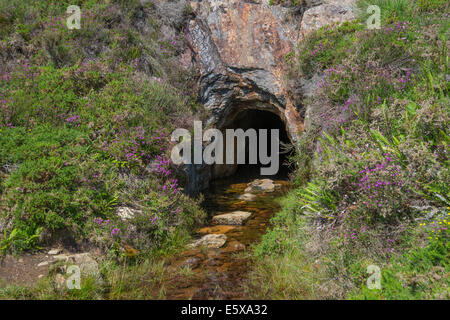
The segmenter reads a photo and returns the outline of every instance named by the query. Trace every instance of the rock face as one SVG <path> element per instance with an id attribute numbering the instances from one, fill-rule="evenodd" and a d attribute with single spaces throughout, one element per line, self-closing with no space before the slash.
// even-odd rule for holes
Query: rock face
<path id="1" fill-rule="evenodd" d="M 322 27 L 329 24 L 340 23 L 346 21 L 351 20 L 355 18 L 355 0 L 324 0 L 322 4 L 313 7 L 306 10 L 303 16 L 301 24 L 301 37 L 303 38 L 313 30 L 317 30 Z"/>
<path id="2" fill-rule="evenodd" d="M 233 118 L 245 108 L 264 110 L 275 113 L 285 122 L 287 131 L 291 139 L 295 140 L 301 127 L 301 121 L 295 107 L 286 94 L 282 79 L 285 71 L 284 66 L 284 60 L 286 55 L 293 50 L 300 36 L 300 17 L 292 15 L 290 9 L 280 6 L 270 6 L 267 1 L 250 1 L 225 0 L 221 1 L 191 1 L 190 3 L 195 13 L 196 18 L 190 21 L 186 35 L 191 45 L 192 54 L 195 58 L 202 73 L 200 97 L 206 108 L 211 111 L 212 116 L 210 122 L 219 128 L 225 128 Z"/>
<path id="3" fill-rule="evenodd" d="M 249 193 L 246 193 L 238 197 L 238 199 L 246 201 L 252 201 L 257 197 L 253 194 Z"/>
<path id="4" fill-rule="evenodd" d="M 212 222 L 213 224 L 218 225 L 242 225 L 249 219 L 252 214 L 250 212 L 240 211 L 234 211 L 234 212 L 226 214 L 217 215 L 213 217 Z"/>
<path id="5" fill-rule="evenodd" d="M 190 244 L 190 246 L 194 248 L 197 247 L 201 246 L 205 246 L 208 248 L 219 248 L 223 246 L 226 242 L 227 238 L 226 235 L 222 234 L 208 234 Z"/>
<path id="6" fill-rule="evenodd" d="M 298 42 L 304 38 L 308 33 L 329 23 L 341 22 L 354 18 L 353 6 L 356 0 L 319 0 L 303 1 L 303 6 L 297 10 L 279 5 L 269 5 L 269 0 L 213 0 L 207 1 L 193 0 L 189 2 L 193 12 L 184 30 L 189 45 L 183 54 L 183 64 L 189 60 L 200 72 L 199 89 L 199 98 L 210 115 L 207 125 L 223 130 L 227 128 L 234 128 L 236 119 L 248 110 L 259 110 L 273 113 L 281 119 L 291 142 L 295 142 L 303 128 L 303 120 L 300 115 L 301 98 L 289 92 L 287 81 L 285 81 L 286 69 L 285 59 L 287 55 L 293 53 Z M 225 165 L 203 166 L 192 166 L 188 168 L 189 184 L 186 189 L 190 193 L 207 188 L 209 180 L 230 175 L 235 172 L 236 166 Z"/>

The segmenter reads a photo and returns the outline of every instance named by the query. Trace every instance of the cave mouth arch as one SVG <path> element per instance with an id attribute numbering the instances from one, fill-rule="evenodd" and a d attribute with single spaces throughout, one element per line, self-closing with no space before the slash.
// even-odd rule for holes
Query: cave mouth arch
<path id="1" fill-rule="evenodd" d="M 267 167 L 270 165 L 263 165 L 260 161 L 259 155 L 257 164 L 248 164 L 249 156 L 249 138 L 246 139 L 246 149 L 245 154 L 246 164 L 224 165 L 215 165 L 212 176 L 213 180 L 232 176 L 244 179 L 258 178 L 281 179 L 286 179 L 289 173 L 288 158 L 293 152 L 292 143 L 287 130 L 286 124 L 279 115 L 270 109 L 266 110 L 247 108 L 234 112 L 228 119 L 226 123 L 220 128 L 224 133 L 226 129 L 241 129 L 245 131 L 249 129 L 255 129 L 257 134 L 258 144 L 260 139 L 259 133 L 259 129 L 268 129 L 267 143 L 268 149 L 268 156 L 272 155 L 272 151 L 270 147 L 271 129 L 279 129 L 279 135 L 280 147 L 278 156 L 279 158 L 279 169 L 277 175 L 261 175 L 260 171 L 261 167 Z M 292 146 L 287 150 L 286 146 Z"/>

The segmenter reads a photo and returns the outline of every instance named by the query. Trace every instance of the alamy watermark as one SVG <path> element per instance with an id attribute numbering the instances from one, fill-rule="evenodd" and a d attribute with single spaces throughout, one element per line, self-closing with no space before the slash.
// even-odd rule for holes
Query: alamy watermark
<path id="1" fill-rule="evenodd" d="M 81 289 L 81 271 L 79 266 L 75 265 L 72 265 L 68 266 L 67 271 L 66 273 L 70 275 L 67 279 L 66 282 L 67 288 L 70 290 L 77 289 Z"/>
<path id="2" fill-rule="evenodd" d="M 203 134 L 202 121 L 194 121 L 194 135 L 193 140 L 190 132 L 186 129 L 177 129 L 171 134 L 171 142 L 179 142 L 173 148 L 171 154 L 171 159 L 174 164 L 220 164 L 257 164 L 268 165 L 268 167 L 261 167 L 260 170 L 261 175 L 274 175 L 278 173 L 279 167 L 280 144 L 279 137 L 279 129 L 270 129 L 270 156 L 268 145 L 268 129 L 259 129 L 258 132 L 254 129 L 225 129 L 225 137 L 220 129 L 208 129 Z M 209 143 L 203 149 L 203 142 Z"/>
<path id="3" fill-rule="evenodd" d="M 79 6 L 75 5 L 71 5 L 66 9 L 67 14 L 70 14 L 66 21 L 66 24 L 69 30 L 78 29 L 82 28 L 81 27 L 81 10 Z"/>
<path id="4" fill-rule="evenodd" d="M 369 278 L 367 280 L 367 287 L 372 290 L 375 289 L 381 289 L 381 271 L 379 267 L 375 265 L 369 265 L 367 268 L 366 272 L 369 274 Z"/>
<path id="5" fill-rule="evenodd" d="M 371 15 L 370 16 L 366 21 L 367 29 L 371 30 L 374 29 L 380 29 L 381 27 L 381 11 L 379 6 L 375 5 L 371 5 L 367 7 L 366 13 Z"/>

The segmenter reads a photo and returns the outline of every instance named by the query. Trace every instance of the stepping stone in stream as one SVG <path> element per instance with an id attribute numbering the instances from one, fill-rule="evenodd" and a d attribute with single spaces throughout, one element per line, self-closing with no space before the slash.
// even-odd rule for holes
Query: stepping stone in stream
<path id="1" fill-rule="evenodd" d="M 217 225 L 242 225 L 249 219 L 252 214 L 250 212 L 242 211 L 233 211 L 235 212 L 225 214 L 217 215 L 212 218 L 212 224 Z"/>
<path id="2" fill-rule="evenodd" d="M 250 201 L 254 200 L 256 197 L 256 195 L 250 193 L 246 193 L 238 197 L 239 200 Z"/>
<path id="3" fill-rule="evenodd" d="M 275 184 L 273 180 L 269 179 L 257 179 L 248 184 L 248 186 L 245 190 L 246 193 L 253 192 L 272 192 L 280 185 Z"/>
<path id="4" fill-rule="evenodd" d="M 222 234 L 208 234 L 190 244 L 189 246 L 194 248 L 197 247 L 201 246 L 205 246 L 209 248 L 219 248 L 223 246 L 226 242 L 227 238 L 226 235 Z"/>

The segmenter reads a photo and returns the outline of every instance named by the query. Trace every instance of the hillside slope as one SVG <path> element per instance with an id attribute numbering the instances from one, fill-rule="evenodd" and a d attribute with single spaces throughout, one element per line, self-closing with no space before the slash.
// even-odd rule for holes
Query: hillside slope
<path id="1" fill-rule="evenodd" d="M 169 1 L 111 0 L 65 1 L 12 0 L 0 2 L 0 259 L 7 257 L 19 264 L 29 255 L 32 268 L 56 246 L 96 271 L 83 276 L 81 290 L 62 290 L 66 265 L 55 261 L 27 287 L 0 283 L 0 298 L 25 299 L 163 299 L 172 280 L 187 279 L 194 273 L 188 264 L 169 274 L 165 258 L 185 246 L 193 230 L 206 219 L 199 200 L 182 193 L 188 179 L 184 169 L 170 164 L 169 135 L 174 128 L 191 128 L 195 119 L 207 119 L 221 129 L 247 107 L 269 111 L 284 121 L 292 138 L 302 129 L 294 159 L 293 189 L 282 203 L 283 209 L 272 219 L 273 227 L 253 250 L 244 254 L 253 258 L 250 280 L 245 284 L 248 298 L 281 299 L 449 299 L 449 239 L 450 207 L 448 157 L 449 132 L 448 5 L 446 0 L 357 1 L 361 12 L 358 20 L 325 26 L 328 22 L 341 22 L 354 17 L 353 0 L 337 1 L 270 0 L 209 2 L 177 0 Z M 380 30 L 367 30 L 365 13 L 368 5 L 379 5 L 382 19 Z M 67 28 L 68 5 L 81 6 L 81 30 Z M 195 178 L 204 185 L 200 172 Z M 252 30 L 250 20 L 259 26 Z"/>
<path id="2" fill-rule="evenodd" d="M 175 127 L 189 128 L 198 110 L 196 99 L 195 72 L 179 62 L 184 43 L 182 25 L 190 11 L 183 0 L 173 8 L 137 1 L 49 1 L 14 0 L 0 2 L 0 248 L 3 254 L 37 250 L 50 245 L 59 245 L 77 251 L 99 248 L 103 254 L 119 262 L 125 259 L 146 259 L 161 250 L 167 251 L 184 243 L 193 227 L 202 221 L 205 215 L 196 202 L 181 192 L 183 174 L 175 171 L 168 154 L 168 136 Z M 81 6 L 81 29 L 68 30 L 66 9 L 70 5 Z"/>
<path id="3" fill-rule="evenodd" d="M 253 278 L 248 287 L 253 297 L 283 299 L 339 298 L 378 299 L 449 299 L 449 239 L 450 209 L 448 153 L 449 132 L 448 5 L 446 1 L 379 1 L 369 2 L 380 7 L 382 15 L 381 30 L 366 30 L 365 17 L 358 21 L 322 28 L 300 43 L 297 54 L 290 57 L 291 76 L 296 82 L 295 87 L 308 97 L 305 130 L 300 142 L 297 163 L 296 181 L 298 186 L 284 201 L 284 210 L 273 219 L 275 226 L 256 249 Z M 360 7 L 364 13 L 368 3 L 359 1 Z M 378 277 L 381 288 L 372 287 Z"/>

